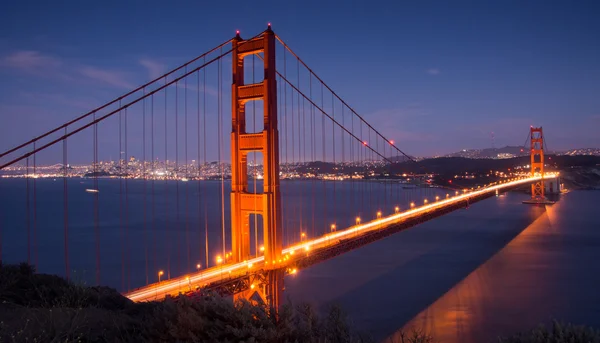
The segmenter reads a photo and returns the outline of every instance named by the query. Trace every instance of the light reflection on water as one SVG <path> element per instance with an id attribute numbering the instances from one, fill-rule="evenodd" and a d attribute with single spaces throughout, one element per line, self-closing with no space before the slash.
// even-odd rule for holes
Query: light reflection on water
<path id="1" fill-rule="evenodd" d="M 533 328 L 542 322 L 547 322 L 555 318 L 580 323 L 599 324 L 600 318 L 598 310 L 589 311 L 594 305 L 598 308 L 600 298 L 595 290 L 600 280 L 598 276 L 599 266 L 594 260 L 600 257 L 597 218 L 594 226 L 589 200 L 600 200 L 597 193 L 572 193 L 553 206 L 548 206 L 542 214 L 505 247 L 405 325 L 403 329 L 418 328 L 429 333 L 441 342 L 481 342 L 492 341 L 495 337 Z M 399 336 L 398 332 L 388 338 L 392 341 Z M 533 211 L 541 210 L 534 207 Z"/>
<path id="2" fill-rule="evenodd" d="M 308 300 L 324 306 L 333 303 L 341 304 L 354 322 L 353 326 L 385 342 L 398 341 L 400 329 L 420 328 L 429 333 L 439 342 L 491 342 L 498 336 L 533 328 L 554 318 L 582 324 L 600 325 L 600 294 L 596 291 L 600 280 L 600 230 L 600 219 L 594 215 L 600 194 L 592 192 L 572 192 L 556 204 L 545 209 L 520 204 L 527 195 L 511 193 L 506 197 L 494 198 L 472 206 L 469 210 L 456 212 L 304 271 L 291 281 L 286 280 L 287 293 L 297 300 Z"/>

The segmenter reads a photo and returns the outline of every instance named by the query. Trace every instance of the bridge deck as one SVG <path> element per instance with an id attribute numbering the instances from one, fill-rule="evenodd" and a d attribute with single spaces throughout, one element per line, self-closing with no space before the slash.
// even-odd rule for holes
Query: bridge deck
<path id="1" fill-rule="evenodd" d="M 260 256 L 243 262 L 212 267 L 199 272 L 144 286 L 125 295 L 134 301 L 144 301 L 159 300 L 168 295 L 175 295 L 191 291 L 198 287 L 217 287 L 222 284 L 230 283 L 234 280 L 247 277 L 262 270 L 267 263 L 275 263 L 278 268 L 286 269 L 291 273 L 314 264 L 390 235 L 399 231 L 419 224 L 494 195 L 498 192 L 504 192 L 540 180 L 540 176 L 516 178 L 515 179 L 437 201 L 388 216 L 331 233 L 289 247 L 283 250 L 283 259 L 279 261 L 264 261 L 264 257 Z M 551 178 L 555 175 L 546 173 L 545 178 Z"/>

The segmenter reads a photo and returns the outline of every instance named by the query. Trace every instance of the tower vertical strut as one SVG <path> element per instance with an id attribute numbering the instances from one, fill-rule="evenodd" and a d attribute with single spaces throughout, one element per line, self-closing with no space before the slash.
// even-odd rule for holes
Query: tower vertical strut
<path id="1" fill-rule="evenodd" d="M 544 149 L 543 132 L 542 127 L 536 128 L 531 126 L 530 131 L 531 155 L 531 159 L 530 163 L 531 167 L 531 175 L 534 176 L 537 172 L 542 176 L 541 180 L 532 184 L 531 186 L 532 196 L 532 201 L 545 201 L 544 186 Z"/>
<path id="2" fill-rule="evenodd" d="M 250 214 L 263 216 L 263 236 L 265 264 L 264 268 L 267 272 L 267 283 L 262 287 L 256 287 L 257 291 L 239 293 L 238 297 L 250 298 L 257 292 L 270 307 L 277 308 L 282 297 L 283 287 L 283 270 L 278 269 L 282 253 L 281 207 L 279 175 L 279 141 L 277 123 L 277 95 L 275 53 L 275 36 L 270 27 L 260 36 L 244 41 L 238 33 L 232 41 L 232 125 L 231 139 L 232 159 L 231 223 L 232 227 L 232 262 L 241 262 L 250 259 L 250 227 L 249 218 Z M 248 191 L 247 155 L 252 152 L 261 152 L 263 156 L 264 174 L 263 193 Z M 244 57 L 263 53 L 264 69 L 264 79 L 260 82 L 252 84 L 244 84 Z M 263 100 L 263 128 L 262 132 L 246 133 L 246 102 Z"/>

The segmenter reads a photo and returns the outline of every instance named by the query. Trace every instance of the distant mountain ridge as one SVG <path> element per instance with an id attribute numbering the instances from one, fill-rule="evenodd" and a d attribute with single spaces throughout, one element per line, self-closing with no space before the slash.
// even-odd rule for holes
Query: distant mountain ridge
<path id="1" fill-rule="evenodd" d="M 440 156 L 436 156 L 433 158 L 446 157 L 457 157 L 477 159 L 498 159 L 511 158 L 528 155 L 528 149 L 521 146 L 506 146 L 501 148 L 470 149 L 464 149 L 460 151 Z M 547 150 L 545 154 L 579 156 L 577 155 L 600 156 L 600 148 L 584 148 L 582 149 L 573 149 L 566 151 L 557 151 Z"/>
<path id="2" fill-rule="evenodd" d="M 437 157 L 452 157 L 475 158 L 509 158 L 528 155 L 523 146 L 507 146 L 500 148 L 471 149 L 464 149 L 460 151 Z"/>

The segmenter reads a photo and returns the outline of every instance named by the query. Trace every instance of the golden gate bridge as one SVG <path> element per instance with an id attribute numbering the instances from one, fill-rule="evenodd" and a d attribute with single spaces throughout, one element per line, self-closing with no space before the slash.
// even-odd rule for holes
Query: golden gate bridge
<path id="1" fill-rule="evenodd" d="M 93 258 L 95 284 L 102 284 L 102 275 L 114 273 L 120 264 L 121 291 L 134 301 L 149 301 L 179 294 L 191 294 L 211 290 L 238 298 L 253 299 L 277 308 L 282 300 L 284 276 L 494 195 L 531 184 L 533 204 L 545 204 L 544 181 L 558 176 L 544 171 L 544 142 L 541 128 L 530 128 L 531 172 L 470 189 L 456 189 L 449 183 L 438 184 L 434 190 L 419 183 L 412 191 L 393 177 L 402 174 L 402 159 L 418 163 L 362 117 L 330 87 L 269 27 L 252 38 L 242 39 L 239 32 L 233 38 L 161 76 L 93 110 L 0 154 L 0 171 L 23 165 L 26 171 L 24 202 L 17 213 L 4 213 L 0 218 L 19 217 L 17 228 L 0 227 L 0 231 L 19 230 L 26 241 L 26 260 L 44 272 L 44 256 L 39 260 L 39 235 L 45 230 L 62 233 L 62 244 L 44 250 L 47 255 L 62 250 L 64 277 L 72 278 L 73 263 L 80 265 Z M 42 214 L 37 173 L 41 159 L 63 166 L 72 165 L 69 157 L 82 151 L 92 158 L 87 177 L 93 184 L 92 202 L 73 201 L 72 169 L 62 168 L 61 191 L 56 190 L 54 202 L 62 202 L 60 213 Z M 111 190 L 100 179 L 107 174 L 118 182 L 118 206 L 102 204 L 103 190 Z M 77 246 L 77 255 L 70 245 L 74 234 L 90 237 L 87 247 Z M 131 278 L 137 261 L 143 261 L 144 284 Z M 287 181 L 297 179 L 303 184 L 286 194 Z M 107 241 L 109 225 L 118 230 L 118 240 Z M 120 156 L 115 163 L 101 160 L 109 154 Z M 120 263 L 115 262 L 114 250 L 114 245 L 119 245 Z M 225 123 L 227 111 L 231 111 L 231 130 Z M 231 86 L 224 79 L 230 62 Z M 72 218 L 83 213 L 85 224 Z M 202 185 L 208 182 L 214 187 L 211 193 Z M 135 203 L 141 204 L 142 213 L 136 213 Z M 116 217 L 119 223 L 101 224 Z M 141 256 L 130 256 L 137 246 Z M 0 247 L 14 242 L 0 241 Z M 341 185 L 350 183 L 351 192 Z M 104 137 L 117 137 L 108 143 Z"/>

